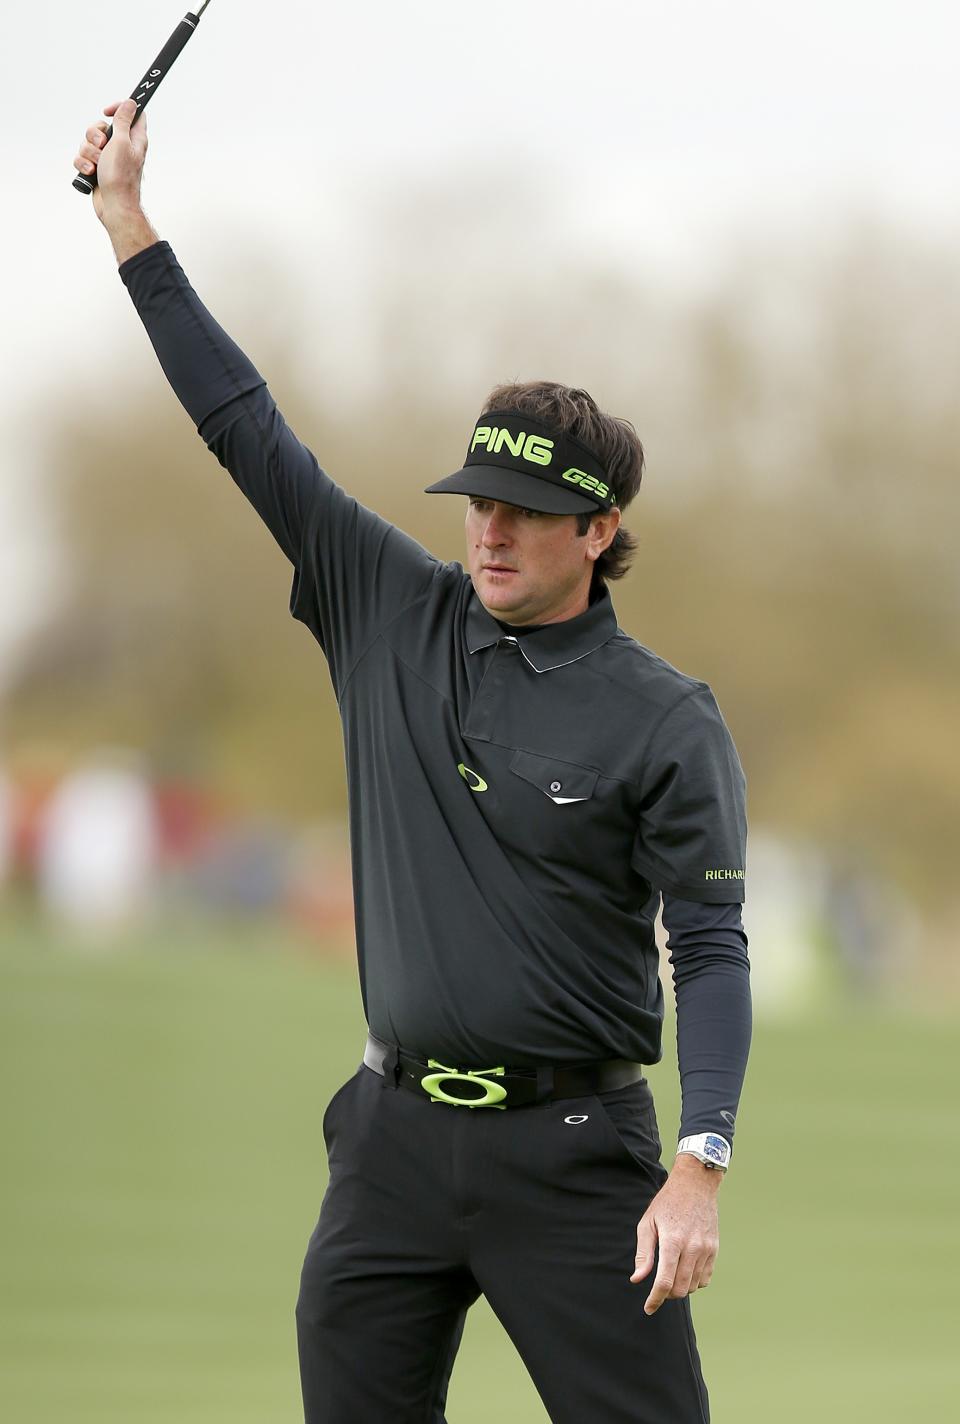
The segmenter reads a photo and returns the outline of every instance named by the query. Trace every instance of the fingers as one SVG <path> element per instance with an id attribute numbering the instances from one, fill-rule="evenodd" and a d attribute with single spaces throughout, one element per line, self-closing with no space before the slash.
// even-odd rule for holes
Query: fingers
<path id="1" fill-rule="evenodd" d="M 108 141 L 106 135 L 109 125 L 108 119 L 104 119 L 90 125 L 85 132 L 85 138 L 73 160 L 74 167 L 81 173 L 92 174 L 101 155 L 102 150 Z M 103 112 L 108 115 L 114 112 L 119 105 L 114 104 L 107 107 Z"/>
<path id="2" fill-rule="evenodd" d="M 93 173 L 99 157 L 99 153 L 88 144 L 83 144 L 73 160 L 73 166 L 80 172 L 88 175 Z"/>
<path id="3" fill-rule="evenodd" d="M 113 119 L 115 132 L 120 135 L 129 137 L 130 129 L 137 112 L 137 106 L 135 101 L 131 99 L 126 99 L 114 107 Z"/>
<path id="4" fill-rule="evenodd" d="M 656 1245 L 656 1229 L 652 1219 L 645 1215 L 638 1224 L 637 1233 L 637 1246 L 634 1271 L 630 1278 L 631 1283 L 636 1283 L 645 1278 L 650 1272 L 654 1264 Z"/>
<path id="5" fill-rule="evenodd" d="M 652 1316 L 667 1299 L 682 1299 L 707 1286 L 712 1278 L 716 1252 L 700 1242 L 681 1244 L 662 1239 L 659 1244 L 659 1256 L 656 1275 L 644 1306 L 645 1313 Z M 654 1263 L 657 1242 L 655 1224 L 644 1217 L 638 1225 L 635 1269 L 630 1278 L 631 1283 L 637 1283 L 648 1276 Z"/>
<path id="6" fill-rule="evenodd" d="M 674 1294 L 674 1285 L 679 1259 L 679 1251 L 665 1247 L 661 1242 L 659 1263 L 655 1279 L 644 1306 L 644 1312 L 649 1315 L 654 1314 L 666 1300 Z"/>
<path id="7" fill-rule="evenodd" d="M 645 1314 L 653 1315 L 667 1299 L 682 1299 L 709 1285 L 713 1272 L 715 1255 L 694 1252 L 670 1253 L 661 1246 L 661 1256 L 656 1278 L 644 1306 Z"/>
<path id="8" fill-rule="evenodd" d="M 74 166 L 80 173 L 90 176 L 97 170 L 110 141 L 108 133 L 112 126 L 113 136 L 122 140 L 117 149 L 111 148 L 109 180 L 114 187 L 138 185 L 147 147 L 146 123 L 143 117 L 131 135 L 131 126 L 137 114 L 137 105 L 131 98 L 109 104 L 104 109 L 104 118 L 90 125 L 73 161 Z M 109 181 L 106 165 L 99 176 L 103 182 Z"/>
<path id="9" fill-rule="evenodd" d="M 712 1277 L 717 1254 L 716 1250 L 706 1249 L 701 1255 L 691 1276 L 690 1293 L 708 1286 Z"/>
<path id="10" fill-rule="evenodd" d="M 73 161 L 76 168 L 81 172 L 87 174 L 92 174 L 100 158 L 102 149 L 107 141 L 103 131 L 93 126 L 87 130 L 85 141 L 81 145 Z"/>
<path id="11" fill-rule="evenodd" d="M 677 1264 L 669 1294 L 670 1298 L 681 1299 L 696 1291 L 698 1287 L 702 1270 L 703 1261 L 701 1256 L 690 1251 L 684 1251 L 681 1255 Z"/>

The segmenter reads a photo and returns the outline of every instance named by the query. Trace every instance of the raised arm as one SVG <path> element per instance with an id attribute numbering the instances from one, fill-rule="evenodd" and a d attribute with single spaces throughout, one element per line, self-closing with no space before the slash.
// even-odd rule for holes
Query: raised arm
<path id="1" fill-rule="evenodd" d="M 258 370 L 209 313 L 191 287 L 168 244 L 162 242 L 141 208 L 140 187 L 147 147 L 144 115 L 130 128 L 136 108 L 131 99 L 104 111 L 113 116 L 114 136 L 105 146 L 104 123 L 91 126 L 74 163 L 83 173 L 96 166 L 99 180 L 92 197 L 95 209 L 111 240 L 123 279 L 147 331 L 167 379 L 207 445 L 227 469 L 263 519 L 293 565 L 298 566 L 305 527 L 325 479 L 314 458 L 287 429 Z"/>
<path id="2" fill-rule="evenodd" d="M 113 139 L 105 144 L 105 123 L 92 125 L 73 163 L 83 173 L 96 167 L 99 181 L 92 197 L 96 212 L 110 236 L 123 278 L 168 380 L 203 439 L 263 519 L 295 569 L 291 611 L 312 630 L 326 653 L 337 692 L 382 625 L 421 595 L 442 566 L 417 543 L 349 496 L 322 470 L 313 454 L 288 427 L 258 370 L 202 304 L 167 243 L 161 240 L 140 207 L 140 185 L 148 141 L 143 117 L 130 128 L 136 105 L 127 100 L 104 111 L 113 118 Z"/>

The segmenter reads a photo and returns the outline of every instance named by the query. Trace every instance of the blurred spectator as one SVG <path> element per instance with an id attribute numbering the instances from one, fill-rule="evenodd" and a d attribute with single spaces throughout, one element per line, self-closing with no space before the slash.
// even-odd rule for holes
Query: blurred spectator
<path id="1" fill-rule="evenodd" d="M 208 908 L 235 913 L 260 913 L 282 910 L 287 894 L 291 842 L 289 832 L 267 822 L 247 822 L 221 828 L 215 839 L 195 861 L 186 879 L 186 884 L 196 902 Z"/>
<path id="2" fill-rule="evenodd" d="M 345 953 L 354 953 L 354 910 L 349 849 L 342 822 L 337 820 L 315 823 L 304 831 L 297 842 L 290 876 L 288 910 L 293 919 L 329 949 L 334 942 Z"/>
<path id="3" fill-rule="evenodd" d="M 13 817 L 14 813 L 13 796 L 13 789 L 4 772 L 0 769 L 0 889 L 3 888 L 12 870 L 13 854 Z"/>
<path id="4" fill-rule="evenodd" d="M 106 928 L 122 924 L 143 908 L 149 891 L 156 850 L 156 828 L 151 789 L 131 757 L 103 753 L 96 761 L 67 775 L 47 802 L 39 850 L 38 881 L 42 899 L 47 909 L 79 930 Z"/>
<path id="5" fill-rule="evenodd" d="M 30 892 L 35 889 L 46 806 L 66 770 L 66 759 L 60 748 L 50 742 L 24 748 L 10 769 L 11 871 L 14 882 Z"/>
<path id="6" fill-rule="evenodd" d="M 848 986 L 859 995 L 879 992 L 897 974 L 906 975 L 915 932 L 913 915 L 904 899 L 889 882 L 848 853 L 840 853 L 831 858 L 826 884 L 824 906 L 827 939 L 834 949 Z"/>
<path id="7" fill-rule="evenodd" d="M 154 800 L 158 833 L 160 862 L 165 871 L 192 864 L 215 843 L 218 827 L 228 814 L 201 776 L 193 779 L 183 775 L 173 776 L 168 774 L 159 776 L 155 781 Z"/>
<path id="8" fill-rule="evenodd" d="M 824 871 L 820 856 L 811 850 L 805 854 L 773 836 L 757 830 L 752 833 L 748 854 L 748 893 L 743 920 L 748 934 L 753 998 L 756 1011 L 793 1011 L 807 1009 L 822 987 L 818 980 L 822 969 L 818 953 L 819 906 L 822 900 Z"/>

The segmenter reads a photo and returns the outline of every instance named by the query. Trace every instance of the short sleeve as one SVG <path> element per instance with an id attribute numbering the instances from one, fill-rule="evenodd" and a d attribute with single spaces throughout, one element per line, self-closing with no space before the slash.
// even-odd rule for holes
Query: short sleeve
<path id="1" fill-rule="evenodd" d="M 744 900 L 746 843 L 745 779 L 736 748 L 710 688 L 703 683 L 680 699 L 663 717 L 651 736 L 644 759 L 639 820 L 631 861 L 633 868 L 656 888 L 676 896 L 704 903 L 740 902 Z"/>

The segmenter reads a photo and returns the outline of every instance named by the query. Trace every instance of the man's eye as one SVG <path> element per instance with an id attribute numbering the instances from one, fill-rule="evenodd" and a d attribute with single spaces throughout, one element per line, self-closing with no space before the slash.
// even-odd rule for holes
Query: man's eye
<path id="1" fill-rule="evenodd" d="M 522 508 L 521 512 L 525 518 L 535 519 L 541 517 L 542 511 L 525 508 Z"/>

